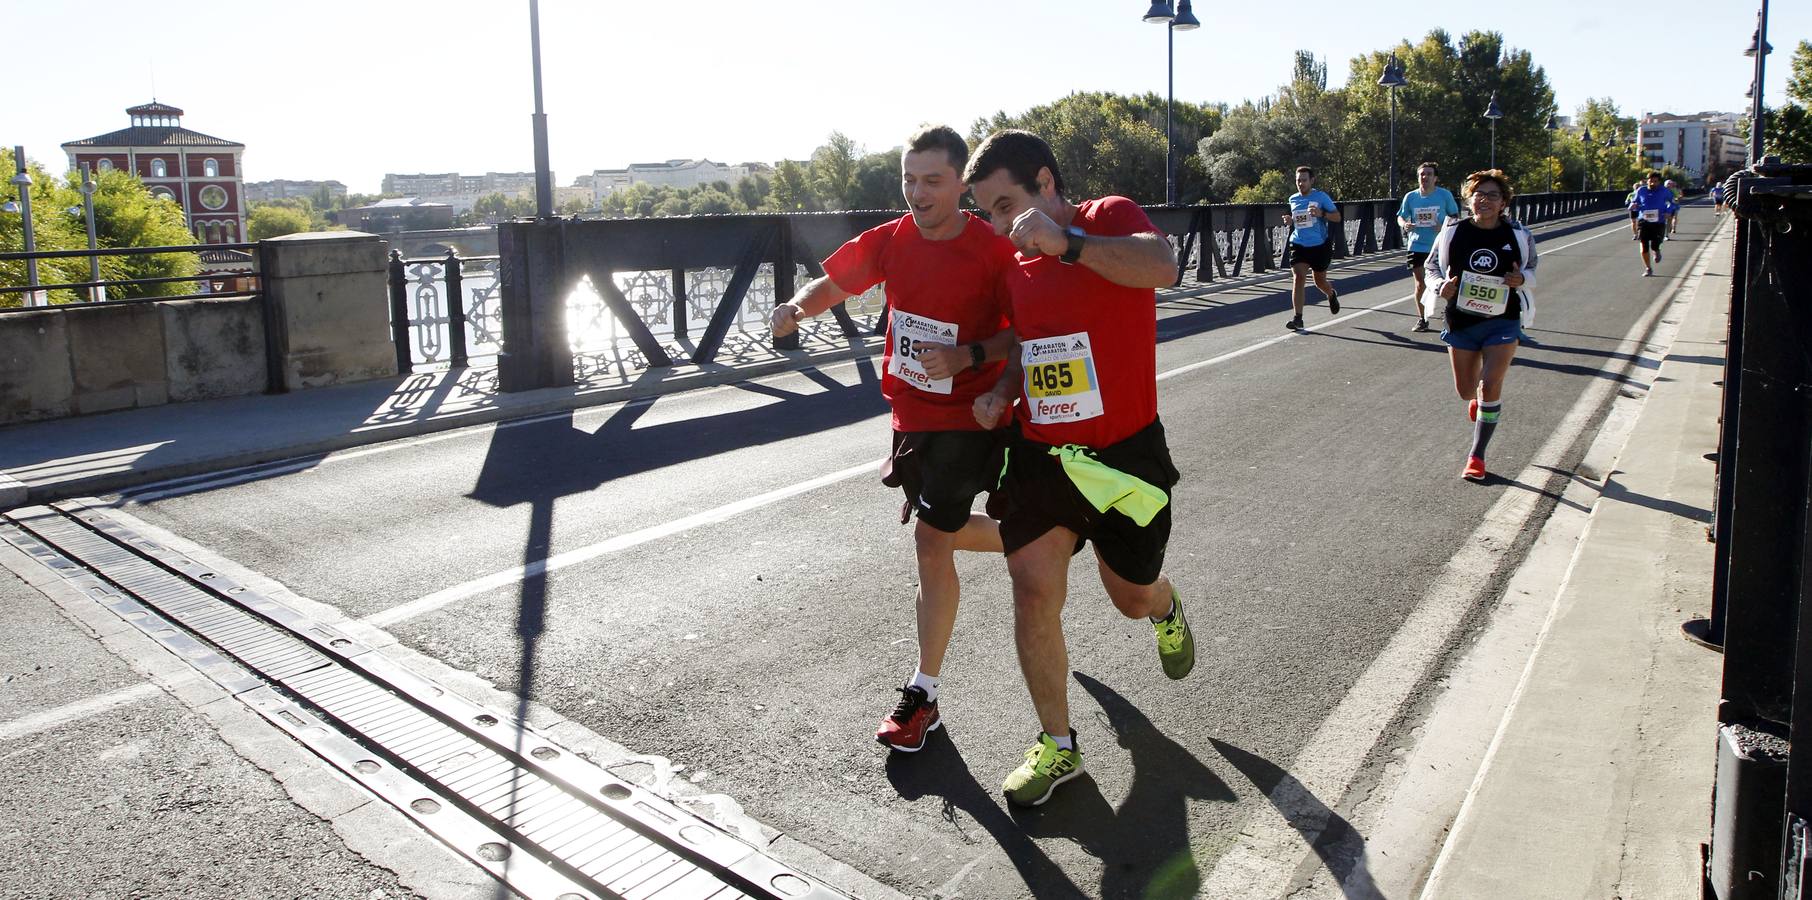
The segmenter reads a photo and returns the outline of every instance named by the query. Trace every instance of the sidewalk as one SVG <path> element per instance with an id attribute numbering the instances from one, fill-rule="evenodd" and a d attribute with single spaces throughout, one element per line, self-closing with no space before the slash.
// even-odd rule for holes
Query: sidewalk
<path id="1" fill-rule="evenodd" d="M 1696 898 L 1699 893 L 1699 844 L 1709 838 L 1721 656 L 1682 639 L 1679 624 L 1709 611 L 1713 549 L 1704 532 L 1714 505 L 1715 471 L 1704 455 L 1717 449 L 1730 279 L 1729 222 L 1708 250 L 1708 265 L 1632 429 L 1602 488 L 1541 641 L 1423 893 L 1424 898 Z"/>

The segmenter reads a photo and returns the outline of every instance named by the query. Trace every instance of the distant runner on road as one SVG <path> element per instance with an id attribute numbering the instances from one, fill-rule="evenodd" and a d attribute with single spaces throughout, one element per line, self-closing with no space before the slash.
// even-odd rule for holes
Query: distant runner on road
<path id="1" fill-rule="evenodd" d="M 969 155 L 966 143 L 952 128 L 925 127 L 910 138 L 901 160 L 901 189 L 910 214 L 871 229 L 846 243 L 822 263 L 826 275 L 807 284 L 792 300 L 775 306 L 771 325 L 776 338 L 793 332 L 800 320 L 818 314 L 885 281 L 889 312 L 881 389 L 893 408 L 893 447 L 883 470 L 883 484 L 903 489 L 902 525 L 916 512 L 915 540 L 919 580 L 917 610 L 918 668 L 900 691 L 901 699 L 877 730 L 877 740 L 900 752 L 917 752 L 941 723 L 937 703 L 941 668 L 954 626 L 960 591 L 953 551 L 1001 552 L 1000 529 L 991 518 L 971 511 L 976 495 L 993 487 L 1005 435 L 976 423 L 972 401 L 997 383 L 1015 339 L 1006 321 L 1009 300 L 1004 276 L 1013 266 L 1014 247 L 981 219 L 958 208 L 966 187 L 960 175 Z"/>
<path id="2" fill-rule="evenodd" d="M 1644 266 L 1644 277 L 1653 275 L 1653 263 L 1659 263 L 1662 258 L 1661 245 L 1666 233 L 1668 211 L 1674 206 L 1674 194 L 1662 185 L 1662 177 L 1658 171 L 1650 171 L 1646 177 L 1647 184 L 1637 187 L 1630 197 L 1629 204 L 1632 231 L 1639 243 L 1639 250 Z M 1652 248 L 1653 262 L 1650 257 Z"/>
<path id="3" fill-rule="evenodd" d="M 1332 287 L 1327 275 L 1332 249 L 1328 225 L 1343 220 L 1338 206 L 1330 195 L 1314 187 L 1315 177 L 1312 167 L 1298 166 L 1295 173 L 1297 192 L 1287 199 L 1291 210 L 1283 215 L 1283 221 L 1293 228 L 1287 249 L 1293 274 L 1292 297 L 1293 316 L 1286 325 L 1287 329 L 1294 330 L 1304 328 L 1302 316 L 1305 298 L 1305 281 L 1312 273 L 1315 284 L 1324 295 L 1330 312 L 1337 315 L 1340 310 L 1337 291 Z"/>
<path id="4" fill-rule="evenodd" d="M 1402 198 L 1398 214 L 1400 226 L 1408 237 L 1407 243 L 1408 253 L 1407 263 L 1415 280 L 1415 301 L 1418 319 L 1413 331 L 1429 332 L 1428 318 L 1434 310 L 1434 297 L 1429 297 L 1425 306 L 1426 279 L 1424 268 L 1436 237 L 1448 219 L 1458 219 L 1460 210 L 1456 201 L 1449 189 L 1438 187 L 1438 165 L 1428 160 L 1418 167 L 1419 187 Z"/>
<path id="5" fill-rule="evenodd" d="M 1174 283 L 1175 251 L 1135 202 L 1114 195 L 1072 204 L 1051 148 L 1032 133 L 1008 129 L 983 141 L 963 174 L 981 208 L 1021 252 L 1010 276 L 1012 322 L 1022 348 L 994 390 L 975 400 L 976 422 L 991 423 L 1017 399 L 1021 435 L 1011 445 L 1000 491 L 989 502 L 997 516 L 1014 592 L 1015 636 L 1021 668 L 1042 728 L 1021 765 L 1003 782 L 1003 794 L 1016 806 L 1044 804 L 1055 787 L 1082 773 L 1082 757 L 1070 719 L 1067 695 L 1070 673 L 1061 617 L 1071 557 L 1092 541 L 1101 584 L 1118 610 L 1128 618 L 1149 620 L 1154 628 L 1161 669 L 1173 680 L 1186 676 L 1194 666 L 1194 644 L 1177 591 L 1162 571 L 1172 519 L 1170 490 L 1178 480 L 1157 414 L 1155 289 Z"/>
<path id="6" fill-rule="evenodd" d="M 1462 188 L 1473 216 L 1447 225 L 1437 239 L 1427 262 L 1427 275 L 1438 295 L 1446 300 L 1446 328 L 1440 336 L 1448 345 L 1456 392 L 1468 405 L 1468 415 L 1473 421 L 1473 439 L 1460 477 L 1479 482 L 1486 478 L 1484 455 L 1500 419 L 1502 386 L 1522 336 L 1522 326 L 1532 320 L 1537 254 L 1530 230 L 1505 215 L 1514 193 L 1504 172 L 1494 169 L 1470 173 Z"/>

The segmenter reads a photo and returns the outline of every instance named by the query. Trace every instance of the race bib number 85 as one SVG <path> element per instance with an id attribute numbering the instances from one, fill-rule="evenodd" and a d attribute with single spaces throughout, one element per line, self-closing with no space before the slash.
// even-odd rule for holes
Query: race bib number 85
<path id="1" fill-rule="evenodd" d="M 1024 388 L 1030 420 L 1038 425 L 1083 420 L 1103 415 L 1104 409 L 1087 332 L 1073 334 L 1046 338 L 1030 339 L 1022 341 L 1022 364 L 1024 371 Z"/>
<path id="2" fill-rule="evenodd" d="M 913 354 L 911 347 L 913 341 L 950 346 L 957 343 L 957 325 L 896 310 L 892 310 L 892 331 L 896 345 L 890 359 L 888 372 L 917 389 L 936 394 L 951 394 L 953 387 L 953 378 L 932 379 Z"/>

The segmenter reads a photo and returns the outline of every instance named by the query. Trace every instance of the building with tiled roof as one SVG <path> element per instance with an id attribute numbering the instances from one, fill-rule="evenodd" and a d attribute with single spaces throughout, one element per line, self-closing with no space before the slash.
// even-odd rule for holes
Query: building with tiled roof
<path id="1" fill-rule="evenodd" d="M 245 217 L 243 181 L 241 175 L 242 144 L 190 130 L 181 126 L 182 109 L 155 101 L 128 109 L 129 127 L 93 137 L 62 143 L 72 169 L 86 163 L 94 170 L 120 169 L 135 173 L 152 193 L 181 205 L 190 229 L 201 243 L 237 243 L 245 240 Z"/>

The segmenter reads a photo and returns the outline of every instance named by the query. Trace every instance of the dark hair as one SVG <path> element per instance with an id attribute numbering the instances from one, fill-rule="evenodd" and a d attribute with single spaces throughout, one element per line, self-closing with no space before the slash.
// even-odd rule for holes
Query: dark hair
<path id="1" fill-rule="evenodd" d="M 1512 187 L 1506 174 L 1500 169 L 1489 169 L 1474 172 L 1468 175 L 1464 183 L 1462 191 L 1464 196 L 1469 198 L 1480 184 L 1487 181 L 1495 182 L 1503 195 L 1502 201 L 1507 208 L 1514 196 Z"/>
<path id="2" fill-rule="evenodd" d="M 992 134 L 979 145 L 963 172 L 964 183 L 973 184 L 988 177 L 998 170 L 1006 169 L 1014 181 L 1030 193 L 1037 194 L 1038 188 L 1036 176 L 1041 167 L 1050 170 L 1054 189 L 1061 196 L 1064 191 L 1064 183 L 1053 152 L 1044 140 L 1025 130 L 1009 129 Z"/>
<path id="3" fill-rule="evenodd" d="M 1298 174 L 1307 173 L 1311 178 L 1315 177 L 1315 173 L 1312 167 L 1305 165 L 1301 165 L 1294 170 Z"/>
<path id="4" fill-rule="evenodd" d="M 969 158 L 969 148 L 963 138 L 953 129 L 945 125 L 923 125 L 907 139 L 906 152 L 922 152 L 935 149 L 943 149 L 950 166 L 958 172 L 962 172 Z"/>
<path id="5" fill-rule="evenodd" d="M 1664 177 L 1660 171 L 1651 170 L 1645 175 L 1645 179 L 1658 179 Z"/>
<path id="6" fill-rule="evenodd" d="M 1418 165 L 1417 169 L 1418 173 L 1422 168 L 1434 169 L 1435 174 L 1439 175 L 1439 169 L 1437 164 L 1432 161 L 1424 161 Z"/>

